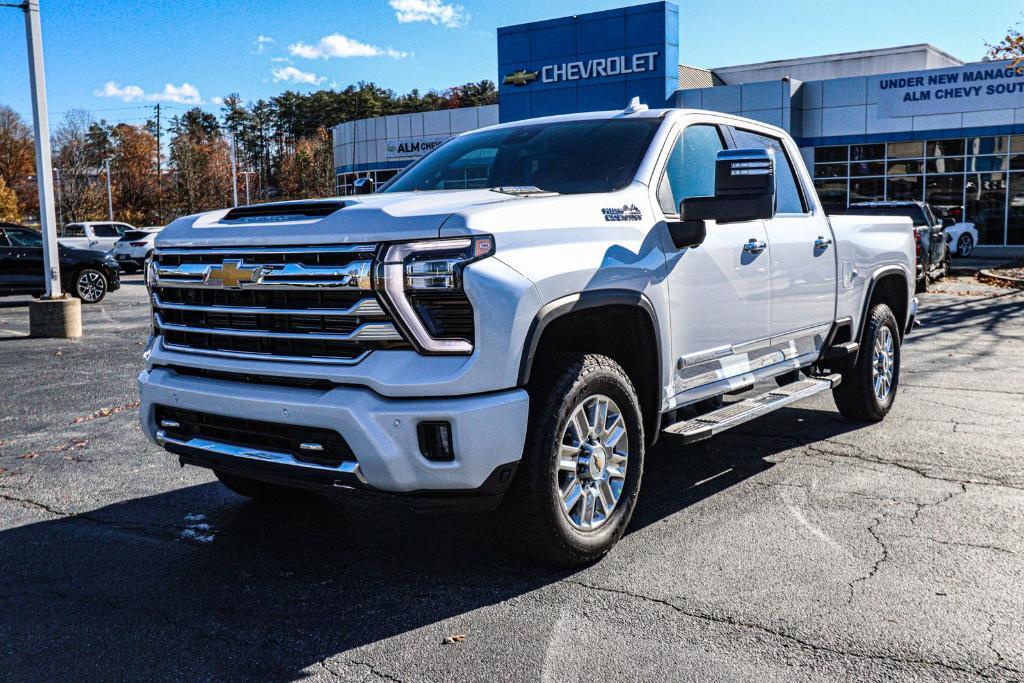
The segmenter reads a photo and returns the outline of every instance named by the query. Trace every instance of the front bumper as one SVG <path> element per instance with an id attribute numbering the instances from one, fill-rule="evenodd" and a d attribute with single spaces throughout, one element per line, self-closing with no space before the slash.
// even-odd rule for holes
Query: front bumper
<path id="1" fill-rule="evenodd" d="M 180 374 L 164 366 L 140 372 L 141 422 L 145 434 L 187 463 L 300 486 L 336 488 L 363 488 L 379 492 L 408 495 L 424 501 L 430 498 L 445 508 L 444 499 L 500 498 L 523 451 L 528 412 L 528 396 L 524 390 L 516 389 L 475 396 L 425 399 L 388 399 L 362 387 L 341 386 L 324 391 L 318 389 L 252 384 Z M 195 444 L 165 438 L 155 421 L 155 408 L 159 405 L 238 418 L 337 431 L 350 446 L 358 464 L 346 462 L 337 468 L 297 462 L 286 455 L 195 440 Z M 455 459 L 448 462 L 430 461 L 421 454 L 417 432 L 419 422 L 448 421 L 451 425 Z"/>

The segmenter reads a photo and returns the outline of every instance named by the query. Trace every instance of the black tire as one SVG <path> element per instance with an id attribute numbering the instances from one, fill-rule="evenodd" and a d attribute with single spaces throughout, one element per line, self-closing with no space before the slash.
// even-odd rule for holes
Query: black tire
<path id="1" fill-rule="evenodd" d="M 849 420 L 855 422 L 873 422 L 882 421 L 891 408 L 898 388 L 901 358 L 899 326 L 890 308 L 885 304 L 876 304 L 869 313 L 856 363 L 842 372 L 842 381 L 833 391 L 833 396 L 840 413 Z M 892 343 L 892 358 L 890 363 L 892 370 L 892 379 L 884 399 L 880 399 L 875 391 L 873 370 L 875 365 L 875 343 L 884 335 L 883 328 L 887 330 Z"/>
<path id="2" fill-rule="evenodd" d="M 302 496 L 304 491 L 294 488 L 220 471 L 213 472 L 223 485 L 236 494 L 262 502 L 290 501 Z"/>
<path id="3" fill-rule="evenodd" d="M 544 564 L 571 566 L 594 562 L 609 551 L 623 535 L 631 519 L 639 492 L 643 469 L 645 444 L 641 411 L 635 389 L 623 369 L 613 360 L 605 356 L 592 354 L 565 354 L 549 366 L 546 375 L 552 379 L 531 388 L 531 413 L 524 455 L 502 507 L 512 527 L 510 537 L 519 539 L 525 552 Z M 566 476 L 565 468 L 559 469 L 560 452 L 569 421 L 577 407 L 590 400 L 596 401 L 596 395 L 610 398 L 617 407 L 626 429 L 628 456 L 619 498 L 601 523 L 593 529 L 582 530 L 569 520 L 573 510 L 563 512 L 559 478 Z M 585 506 L 588 498 L 580 495 Z"/>
<path id="4" fill-rule="evenodd" d="M 959 257 L 968 257 L 973 252 L 974 244 L 973 237 L 968 233 L 963 233 L 957 240 L 956 254 L 957 253 Z"/>
<path id="5" fill-rule="evenodd" d="M 109 290 L 109 285 L 106 275 L 98 269 L 86 267 L 76 272 L 73 277 L 72 284 L 72 293 L 84 303 L 92 304 L 100 302 L 105 296 Z"/>
<path id="6" fill-rule="evenodd" d="M 915 293 L 923 293 L 927 292 L 928 287 L 931 282 L 931 279 L 926 266 L 925 268 L 922 277 L 918 279 L 915 284 Z"/>

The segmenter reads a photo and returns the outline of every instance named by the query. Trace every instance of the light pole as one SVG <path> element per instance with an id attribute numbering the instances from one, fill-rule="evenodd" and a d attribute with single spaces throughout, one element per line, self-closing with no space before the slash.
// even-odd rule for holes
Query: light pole
<path id="1" fill-rule="evenodd" d="M 110 164 L 111 158 L 108 157 L 103 160 L 105 170 L 108 199 L 108 218 L 111 222 L 114 220 L 112 200 L 112 193 L 110 171 Z"/>
<path id="2" fill-rule="evenodd" d="M 58 217 L 58 226 L 63 226 L 62 204 L 61 191 L 61 184 L 60 169 L 55 167 L 54 171 L 55 175 L 56 193 L 57 196 L 56 201 Z"/>
<path id="3" fill-rule="evenodd" d="M 30 80 L 35 143 L 36 169 L 43 251 L 45 294 L 42 299 L 29 303 L 30 335 L 40 337 L 57 337 L 64 338 L 81 336 L 80 300 L 73 298 L 63 298 L 61 285 L 54 205 L 53 178 L 41 32 L 39 14 L 39 0 L 27 0 L 19 4 L 4 3 L 0 6 L 17 8 L 24 11 Z"/>
<path id="4" fill-rule="evenodd" d="M 250 196 L 250 184 L 249 179 L 250 175 L 255 174 L 255 171 L 243 171 L 241 172 L 245 179 L 245 199 L 246 205 L 251 205 Z"/>
<path id="5" fill-rule="evenodd" d="M 232 134 L 230 138 L 230 152 L 231 160 L 232 182 L 233 206 L 238 207 L 238 198 L 236 153 L 235 136 Z"/>

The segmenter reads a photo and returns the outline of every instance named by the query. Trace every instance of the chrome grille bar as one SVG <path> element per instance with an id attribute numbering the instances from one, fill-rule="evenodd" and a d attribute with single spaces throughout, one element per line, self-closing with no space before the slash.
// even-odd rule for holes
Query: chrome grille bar
<path id="1" fill-rule="evenodd" d="M 272 337 L 282 339 L 317 341 L 356 342 L 379 341 L 400 341 L 402 337 L 391 322 L 370 322 L 362 324 L 350 333 L 295 333 L 264 330 L 232 329 L 209 327 L 199 327 L 165 323 L 158 312 L 153 317 L 158 328 L 170 331 L 240 337 Z"/>
<path id="2" fill-rule="evenodd" d="M 347 309 L 315 308 L 297 309 L 287 308 L 275 308 L 248 306 L 225 306 L 190 304 L 170 303 L 162 301 L 157 293 L 153 293 L 153 303 L 155 307 L 168 310 L 191 311 L 228 314 L 260 314 L 298 316 L 332 316 L 355 317 L 380 317 L 386 315 L 377 300 L 369 298 L 362 299 Z"/>
<path id="3" fill-rule="evenodd" d="M 256 288 L 269 289 L 340 288 L 344 287 L 369 290 L 372 262 L 366 258 L 341 266 L 310 266 L 298 263 L 258 264 L 266 270 L 256 282 L 240 282 L 236 288 L 251 289 Z M 174 266 L 156 264 L 154 285 L 158 287 L 217 287 L 226 288 L 217 282 L 205 282 L 207 274 L 217 265 L 205 263 L 184 263 Z"/>
<path id="4" fill-rule="evenodd" d="M 223 255 L 229 257 L 250 255 L 263 256 L 278 254 L 326 254 L 349 253 L 373 253 L 376 249 L 376 245 L 370 244 L 359 244 L 357 245 L 341 245 L 306 247 L 255 247 L 245 248 L 223 247 L 185 248 L 173 249 L 162 248 L 157 251 L 157 256 L 165 256 L 188 257 L 211 255 Z"/>

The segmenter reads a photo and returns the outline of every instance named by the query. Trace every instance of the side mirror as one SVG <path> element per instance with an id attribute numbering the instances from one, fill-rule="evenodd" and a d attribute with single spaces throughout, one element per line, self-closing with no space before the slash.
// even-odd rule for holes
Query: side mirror
<path id="1" fill-rule="evenodd" d="M 364 195 L 373 193 L 375 189 L 373 179 L 366 177 L 356 179 L 353 183 L 353 193 L 356 195 Z"/>
<path id="2" fill-rule="evenodd" d="M 776 187 L 775 176 L 775 155 L 772 149 L 738 149 L 720 151 L 716 158 L 715 181 L 715 195 L 711 197 L 693 197 L 682 200 L 680 211 L 683 222 L 713 220 L 719 223 L 737 222 L 772 218 L 775 214 Z"/>

